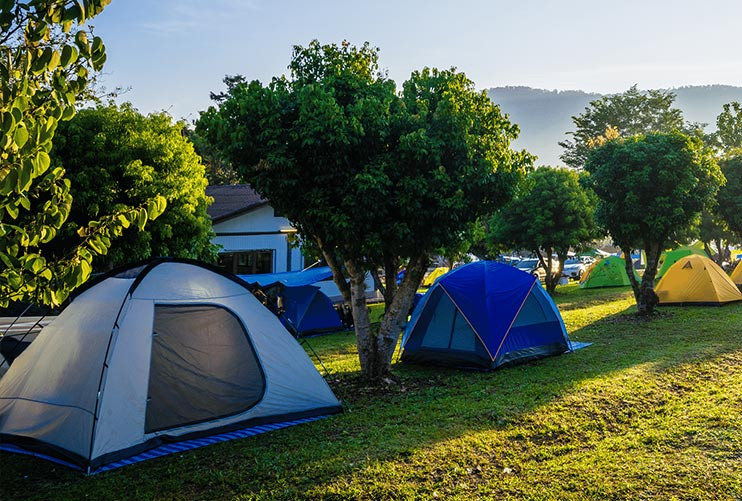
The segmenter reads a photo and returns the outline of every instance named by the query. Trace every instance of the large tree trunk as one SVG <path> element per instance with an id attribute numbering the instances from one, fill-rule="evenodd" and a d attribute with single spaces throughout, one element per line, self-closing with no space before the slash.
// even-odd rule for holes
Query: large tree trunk
<path id="1" fill-rule="evenodd" d="M 377 370 L 378 360 L 377 350 L 375 344 L 375 337 L 372 335 L 369 314 L 366 304 L 365 287 L 365 268 L 351 259 L 346 259 L 344 263 L 350 279 L 350 301 L 356 337 L 356 341 L 362 373 L 368 378 Z"/>
<path id="2" fill-rule="evenodd" d="M 392 358 L 398 342 L 402 326 L 406 320 L 412 305 L 415 293 L 423 279 L 430 260 L 426 254 L 409 260 L 406 274 L 388 306 L 382 319 L 376 338 L 376 343 L 382 365 L 381 371 L 377 376 L 382 376 L 390 371 Z"/>
<path id="3" fill-rule="evenodd" d="M 352 260 L 345 260 L 345 266 L 350 278 L 351 304 L 355 327 L 357 348 L 363 377 L 368 380 L 378 380 L 386 376 L 390 373 L 392 359 L 401 331 L 401 326 L 408 314 L 415 292 L 423 277 L 428 265 L 428 256 L 421 256 L 410 260 L 405 276 L 393 297 L 389 296 L 389 305 L 386 310 L 377 334 L 372 333 L 368 312 L 366 305 L 364 280 L 365 270 L 360 264 Z"/>
<path id="4" fill-rule="evenodd" d="M 645 242 L 644 248 L 647 258 L 647 265 L 643 276 L 641 282 L 637 281 L 634 275 L 634 269 L 631 254 L 632 249 L 630 245 L 620 246 L 624 254 L 625 268 L 631 283 L 637 305 L 639 315 L 644 316 L 651 315 L 659 302 L 659 299 L 654 290 L 654 282 L 657 271 L 659 259 L 661 253 L 662 247 L 661 243 L 651 242 Z"/>

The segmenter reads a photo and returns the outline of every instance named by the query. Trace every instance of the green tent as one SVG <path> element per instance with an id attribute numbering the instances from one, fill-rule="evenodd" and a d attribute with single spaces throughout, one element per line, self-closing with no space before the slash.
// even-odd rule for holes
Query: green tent
<path id="1" fill-rule="evenodd" d="M 679 248 L 669 251 L 663 253 L 660 258 L 660 267 L 656 277 L 657 280 L 662 277 L 673 264 L 684 257 L 694 254 L 701 255 L 708 258 L 709 257 L 704 250 L 696 246 L 681 246 Z"/>
<path id="2" fill-rule="evenodd" d="M 606 287 L 625 286 L 630 285 L 630 281 L 625 269 L 625 264 L 624 259 L 616 256 L 610 256 L 593 264 L 586 272 L 580 284 L 580 288 L 593 288 Z M 635 269 L 633 272 L 636 279 L 641 280 Z"/>

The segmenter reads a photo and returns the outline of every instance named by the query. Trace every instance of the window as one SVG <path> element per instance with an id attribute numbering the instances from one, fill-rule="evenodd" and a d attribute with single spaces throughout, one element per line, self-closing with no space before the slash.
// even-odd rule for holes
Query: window
<path id="1" fill-rule="evenodd" d="M 219 266 L 231 273 L 238 274 L 254 274 L 273 273 L 274 250 L 270 249 L 264 249 L 262 250 L 253 250 L 249 251 L 221 253 L 218 260 Z"/>

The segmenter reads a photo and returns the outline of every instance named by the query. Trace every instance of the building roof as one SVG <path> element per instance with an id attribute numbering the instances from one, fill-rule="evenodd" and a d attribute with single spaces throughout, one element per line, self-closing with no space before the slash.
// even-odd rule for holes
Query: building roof
<path id="1" fill-rule="evenodd" d="M 220 185 L 208 186 L 206 189 L 206 195 L 213 197 L 214 201 L 207 211 L 213 222 L 221 221 L 241 214 L 268 203 L 268 201 L 262 197 L 247 184 L 238 184 L 236 185 Z"/>

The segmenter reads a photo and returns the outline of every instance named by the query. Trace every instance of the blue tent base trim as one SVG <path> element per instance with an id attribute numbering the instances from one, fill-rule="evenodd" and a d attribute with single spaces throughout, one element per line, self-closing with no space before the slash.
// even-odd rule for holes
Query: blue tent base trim
<path id="1" fill-rule="evenodd" d="M 222 442 L 249 437 L 272 431 L 331 417 L 333 413 L 324 415 L 305 418 L 290 421 L 256 426 L 206 437 L 165 444 L 136 455 L 103 466 L 97 469 L 88 472 L 88 474 L 93 475 L 143 461 L 171 454 L 178 453 Z M 0 444 L 0 449 L 8 452 L 22 454 L 40 458 L 74 469 L 85 471 L 80 466 L 48 455 L 35 452 L 10 444 Z"/>
<path id="2" fill-rule="evenodd" d="M 571 351 L 575 351 L 580 349 L 585 348 L 593 344 L 592 342 L 586 342 L 570 341 L 570 343 Z"/>

